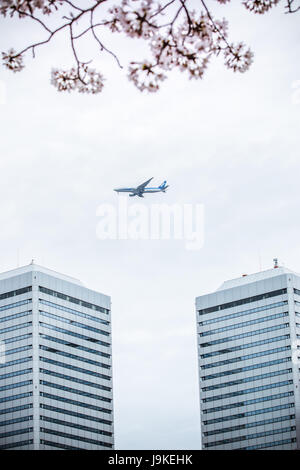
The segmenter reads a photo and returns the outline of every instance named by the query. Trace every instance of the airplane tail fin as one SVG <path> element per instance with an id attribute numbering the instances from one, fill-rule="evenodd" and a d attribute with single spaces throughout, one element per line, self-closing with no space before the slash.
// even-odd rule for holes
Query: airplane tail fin
<path id="1" fill-rule="evenodd" d="M 164 181 L 159 187 L 159 189 L 163 189 L 161 190 L 165 189 L 167 182 L 168 181 Z"/>

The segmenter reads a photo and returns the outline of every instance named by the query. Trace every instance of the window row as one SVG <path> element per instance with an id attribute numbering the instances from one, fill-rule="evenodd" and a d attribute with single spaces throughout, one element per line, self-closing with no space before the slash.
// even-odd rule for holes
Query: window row
<path id="1" fill-rule="evenodd" d="M 45 392 L 40 392 L 40 396 L 46 398 L 53 399 L 51 400 L 59 401 L 81 407 L 97 411 L 104 413 L 111 414 L 112 412 L 111 410 L 87 403 L 81 402 L 67 398 L 56 395 L 49 394 Z"/>
<path id="2" fill-rule="evenodd" d="M 257 330 L 247 332 L 232 336 L 210 341 L 205 343 L 201 343 L 199 346 L 202 348 L 212 346 L 218 344 L 225 343 L 230 341 L 234 341 L 240 339 L 266 333 L 289 327 L 289 323 L 284 323 L 282 324 L 277 325 L 270 327 L 268 327 Z"/>
<path id="3" fill-rule="evenodd" d="M 0 300 L 1 300 L 12 297 L 30 292 L 32 291 L 32 286 L 28 286 L 28 287 L 23 288 L 11 291 L 1 294 L 0 295 Z"/>
<path id="4" fill-rule="evenodd" d="M 255 450 L 267 448 L 272 447 L 280 446 L 285 445 L 296 442 L 296 438 L 292 438 L 290 439 L 286 439 L 268 443 L 258 444 L 250 446 L 245 447 L 240 450 Z"/>
<path id="5" fill-rule="evenodd" d="M 75 321 L 47 312 L 43 311 L 39 311 L 40 315 L 48 317 L 56 320 L 61 322 L 70 324 L 70 325 L 85 329 L 102 335 L 109 336 L 110 334 L 109 332 L 95 328 L 85 324 Z"/>
<path id="6" fill-rule="evenodd" d="M 0 375 L 0 380 L 6 379 L 8 378 L 17 376 L 25 374 L 30 373 L 32 372 L 32 368 L 27 368 L 27 369 L 16 371 L 15 371 L 8 373 Z"/>
<path id="7" fill-rule="evenodd" d="M 8 444 L 2 445 L 0 445 L 0 449 L 9 449 L 21 447 L 28 446 L 32 444 L 33 444 L 33 439 L 29 439 L 31 440 L 26 440 L 15 442 L 13 442 Z"/>
<path id="8" fill-rule="evenodd" d="M 8 327 L 1 329 L 0 330 L 0 334 L 2 334 L 24 328 L 32 326 L 32 321 L 28 321 L 30 322 L 27 322 L 20 324 L 9 327 Z"/>
<path id="9" fill-rule="evenodd" d="M 201 315 L 225 309 L 234 307 L 245 304 L 254 302 L 273 297 L 280 295 L 286 294 L 287 293 L 287 289 L 285 288 L 266 293 L 234 301 L 219 305 L 207 308 L 200 310 L 198 310 L 199 315 Z"/>
<path id="10" fill-rule="evenodd" d="M 96 429 L 91 427 L 78 424 L 73 422 L 69 422 L 41 415 L 40 417 L 41 421 L 49 422 L 67 427 L 72 427 L 70 428 L 78 429 L 89 432 L 92 432 L 96 434 L 99 434 L 111 437 L 113 432 L 109 432 L 101 429 Z"/>
<path id="11" fill-rule="evenodd" d="M 11 342 L 21 341 L 28 338 L 32 336 L 32 333 L 27 333 L 22 335 L 11 337 L 4 340 L 5 344 L 13 343 Z"/>
<path id="12" fill-rule="evenodd" d="M 244 322 L 238 323 L 224 327 L 206 331 L 200 333 L 200 336 L 203 336 L 216 334 L 224 331 L 228 331 L 234 329 L 241 328 L 255 324 L 263 322 L 266 322 L 275 319 L 283 317 L 288 316 L 288 312 L 284 312 L 282 313 L 278 313 L 263 317 L 262 317 Z"/>
<path id="13" fill-rule="evenodd" d="M 0 306 L 0 311 L 2 311 L 17 307 L 27 304 L 31 303 L 32 299 L 26 299 L 21 301 L 20 301 L 10 304 L 2 306 Z"/>
<path id="14" fill-rule="evenodd" d="M 16 360 L 8 361 L 3 364 L 0 364 L 0 368 L 3 368 L 18 364 L 30 361 L 32 360 L 32 356 L 29 356 L 29 357 L 17 359 Z"/>
<path id="15" fill-rule="evenodd" d="M 73 450 L 81 450 L 81 448 L 77 446 L 76 447 L 70 446 L 65 444 L 57 443 L 43 439 L 40 439 L 40 443 L 47 446 L 57 448 L 55 449 Z"/>
<path id="16" fill-rule="evenodd" d="M 25 380 L 27 381 L 23 381 L 15 383 L 10 384 L 3 386 L 0 387 L 0 391 L 10 390 L 13 389 L 28 385 L 32 384 L 34 382 L 31 380 Z"/>
<path id="17" fill-rule="evenodd" d="M 235 431 L 247 429 L 253 427 L 265 426 L 266 425 L 275 423 L 279 422 L 288 421 L 295 419 L 295 415 L 293 413 L 292 415 L 288 415 L 276 417 L 254 422 L 233 426 L 227 428 L 223 428 L 210 431 L 206 432 L 203 432 L 204 436 L 208 436 L 218 434 L 224 434 L 228 432 L 233 432 Z"/>
<path id="18" fill-rule="evenodd" d="M 16 430 L 11 431 L 3 433 L 0 434 L 0 439 L 3 438 L 9 437 L 22 434 L 29 433 L 33 431 L 33 427 L 28 427 L 28 428 Z"/>
<path id="19" fill-rule="evenodd" d="M 52 376 L 66 380 L 75 382 L 81 384 L 85 385 L 99 389 L 107 391 L 112 391 L 111 387 L 109 387 L 99 384 L 94 383 L 96 382 L 90 382 L 76 377 L 70 376 L 56 372 L 57 371 L 52 371 L 41 368 L 40 371 L 43 375 L 44 374 Z"/>
<path id="20" fill-rule="evenodd" d="M 71 336 L 81 339 L 98 344 L 106 347 L 110 347 L 110 343 L 105 342 L 101 340 L 96 339 L 77 333 L 52 325 L 43 322 L 39 322 L 40 325 L 48 329 L 62 333 Z"/>
<path id="21" fill-rule="evenodd" d="M 235 437 L 236 438 L 230 438 L 204 444 L 206 448 L 215 446 L 219 445 L 223 445 L 236 442 L 258 438 L 264 437 L 281 433 L 294 431 L 296 429 L 295 426 L 290 426 L 288 427 L 259 432 L 248 435 Z"/>
<path id="22" fill-rule="evenodd" d="M 212 379 L 224 376 L 231 375 L 247 371 L 274 365 L 282 363 L 291 361 L 291 357 L 286 357 L 284 358 L 283 358 L 266 362 L 243 367 L 242 368 L 234 369 L 226 371 L 201 377 L 203 381 L 204 380 Z"/>
<path id="23" fill-rule="evenodd" d="M 262 374 L 254 376 L 251 376 L 236 380 L 223 383 L 204 387 L 200 390 L 205 391 L 209 391 L 222 388 L 226 388 L 232 386 L 239 385 L 241 384 L 263 379 L 280 375 L 285 374 L 291 373 L 293 369 L 282 369 L 284 370 L 275 371 Z"/>
<path id="24" fill-rule="evenodd" d="M 280 410 L 294 408 L 294 403 L 285 403 L 287 404 L 283 404 L 271 407 L 259 409 L 257 409 L 253 411 L 249 411 L 232 415 L 216 418 L 211 419 L 204 421 L 204 424 L 207 425 L 214 424 L 227 421 L 231 421 L 236 419 L 240 419 L 252 416 L 271 412 L 275 412 Z"/>
<path id="25" fill-rule="evenodd" d="M 29 397 L 30 396 L 32 396 L 32 392 L 24 392 L 26 393 L 17 394 L 19 395 L 8 396 L 1 398 L 0 399 L 0 403 L 16 400 Z"/>
<path id="26" fill-rule="evenodd" d="M 112 425 L 112 421 L 97 417 L 96 416 L 88 415 L 63 408 L 59 408 L 54 406 L 41 403 L 40 406 L 43 409 L 57 413 L 60 413 L 64 415 L 72 416 L 86 420 L 96 422 L 107 425 Z"/>
<path id="27" fill-rule="evenodd" d="M 31 345 L 27 345 L 15 348 L 10 349 L 5 351 L 5 355 L 7 356 L 8 355 L 20 352 L 32 349 L 32 345 L 30 344 Z"/>
<path id="28" fill-rule="evenodd" d="M 28 415 L 30 416 L 26 416 L 14 418 L 8 420 L 2 421 L 0 423 L 0 427 L 18 423 L 22 422 L 31 421 L 33 420 L 33 415 Z"/>
<path id="29" fill-rule="evenodd" d="M 20 411 L 27 409 L 29 409 L 33 407 L 33 404 L 31 403 L 28 404 L 20 405 L 13 407 L 7 408 L 0 410 L 0 415 L 5 414 L 12 413 Z"/>
<path id="30" fill-rule="evenodd" d="M 246 355 L 237 357 L 235 358 L 223 360 L 201 366 L 201 369 L 205 369 L 222 366 L 225 365 L 237 362 L 244 360 L 248 360 L 254 358 L 276 353 L 291 349 L 290 345 L 286 345 L 288 346 L 284 346 L 267 350 Z"/>
<path id="31" fill-rule="evenodd" d="M 215 356 L 219 355 L 228 354 L 232 352 L 259 346 L 261 345 L 268 344 L 274 342 L 278 342 L 282 340 L 289 339 L 291 335 L 288 334 L 275 337 L 257 341 L 236 346 L 229 347 L 225 349 L 220 350 L 209 353 L 202 354 L 201 353 L 200 358 L 206 358 Z"/>
<path id="32" fill-rule="evenodd" d="M 82 312 L 57 304 L 51 302 L 46 300 L 40 299 L 39 300 L 40 303 L 51 307 L 57 309 L 85 318 L 89 320 L 108 325 L 111 323 L 109 321 L 101 319 L 102 318 L 92 316 L 88 314 Z"/>
<path id="33" fill-rule="evenodd" d="M 62 437 L 70 439 L 88 443 L 104 447 L 112 448 L 112 444 L 97 440 L 88 438 L 81 436 L 75 436 L 72 434 L 61 432 L 55 430 L 51 430 L 46 428 L 40 427 L 40 431 L 44 433 Z"/>
<path id="34" fill-rule="evenodd" d="M 62 339 L 50 336 L 40 333 L 40 337 L 46 340 L 65 345 L 66 346 L 87 352 L 93 354 L 107 358 L 110 358 L 111 356 L 110 354 L 83 346 L 76 343 L 72 343 L 69 341 Z"/>
<path id="35" fill-rule="evenodd" d="M 25 311 L 17 313 L 4 317 L 0 318 L 0 323 L 2 323 L 8 321 L 25 316 L 32 314 L 32 310 L 27 310 L 29 311 Z"/>
<path id="36" fill-rule="evenodd" d="M 262 311 L 267 310 L 285 305 L 289 302 L 286 301 L 283 301 L 263 306 L 250 309 L 240 312 L 236 312 L 225 316 L 214 318 L 200 322 L 199 321 L 199 325 L 205 325 L 227 320 L 258 312 Z"/>
<path id="37" fill-rule="evenodd" d="M 262 402 L 279 399 L 287 397 L 294 395 L 294 391 L 288 391 L 290 392 L 285 392 L 273 395 L 252 399 L 246 400 L 242 402 L 233 403 L 219 406 L 220 407 L 209 408 L 202 411 L 205 414 L 221 411 L 233 408 L 236 408 L 245 406 Z"/>
<path id="38" fill-rule="evenodd" d="M 107 380 L 111 380 L 111 377 L 103 374 L 86 369 L 81 368 L 71 365 L 70 364 L 57 361 L 42 357 L 40 357 L 40 361 L 58 366 L 69 369 L 86 374 L 101 378 Z"/>
<path id="39" fill-rule="evenodd" d="M 92 360 L 84 357 L 61 351 L 58 350 L 47 346 L 41 345 L 38 347 L 42 350 L 65 357 L 66 357 L 79 361 L 84 362 L 101 367 L 110 370 L 111 366 L 98 361 Z"/>
<path id="40" fill-rule="evenodd" d="M 80 305 L 84 307 L 104 313 L 109 314 L 110 310 L 88 302 L 69 296 L 52 290 L 41 286 L 39 286 L 39 291 L 52 296 Z"/>
<path id="41" fill-rule="evenodd" d="M 40 384 L 48 387 L 57 389 L 65 391 L 71 393 L 79 395 L 88 397 L 92 399 L 98 400 L 110 403 L 112 400 L 109 398 L 97 395 L 81 390 L 74 389 L 66 386 L 49 382 L 48 381 L 40 380 Z"/>
<path id="42" fill-rule="evenodd" d="M 247 389 L 234 392 L 230 392 L 222 395 L 219 395 L 202 399 L 203 404 L 204 403 L 221 400 L 233 397 L 238 396 L 244 395 L 249 393 L 253 393 L 264 390 L 276 388 L 283 386 L 288 385 L 293 383 L 293 380 L 288 380 L 279 382 L 276 383 L 263 385 Z"/>

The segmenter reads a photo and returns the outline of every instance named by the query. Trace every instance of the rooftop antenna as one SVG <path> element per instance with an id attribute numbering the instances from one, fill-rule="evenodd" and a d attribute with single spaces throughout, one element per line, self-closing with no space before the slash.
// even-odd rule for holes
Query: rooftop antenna
<path id="1" fill-rule="evenodd" d="M 33 265 L 35 260 L 33 259 L 35 258 L 32 259 L 30 264 Z"/>
<path id="2" fill-rule="evenodd" d="M 273 260 L 274 264 L 274 268 L 278 268 L 279 267 L 278 264 L 278 258 L 274 258 Z"/>

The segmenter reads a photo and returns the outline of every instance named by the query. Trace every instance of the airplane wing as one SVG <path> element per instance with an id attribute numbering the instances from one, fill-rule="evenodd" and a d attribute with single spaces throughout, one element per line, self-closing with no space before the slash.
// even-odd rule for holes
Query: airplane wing
<path id="1" fill-rule="evenodd" d="M 138 191 L 143 191 L 145 188 L 153 178 L 153 177 L 151 178 L 147 181 L 144 183 L 140 185 L 135 189 Z"/>

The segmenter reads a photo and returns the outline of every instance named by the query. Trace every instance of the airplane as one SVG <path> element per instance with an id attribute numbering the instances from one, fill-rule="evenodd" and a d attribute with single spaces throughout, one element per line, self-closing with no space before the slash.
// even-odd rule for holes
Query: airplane
<path id="1" fill-rule="evenodd" d="M 132 197 L 136 196 L 143 197 L 143 193 L 147 193 L 166 192 L 166 189 L 170 186 L 168 186 L 166 181 L 163 182 L 160 186 L 151 188 L 152 187 L 147 187 L 147 186 L 153 178 L 150 178 L 149 180 L 135 188 L 118 188 L 113 190 L 119 193 L 122 192 L 130 192 L 129 196 Z"/>

